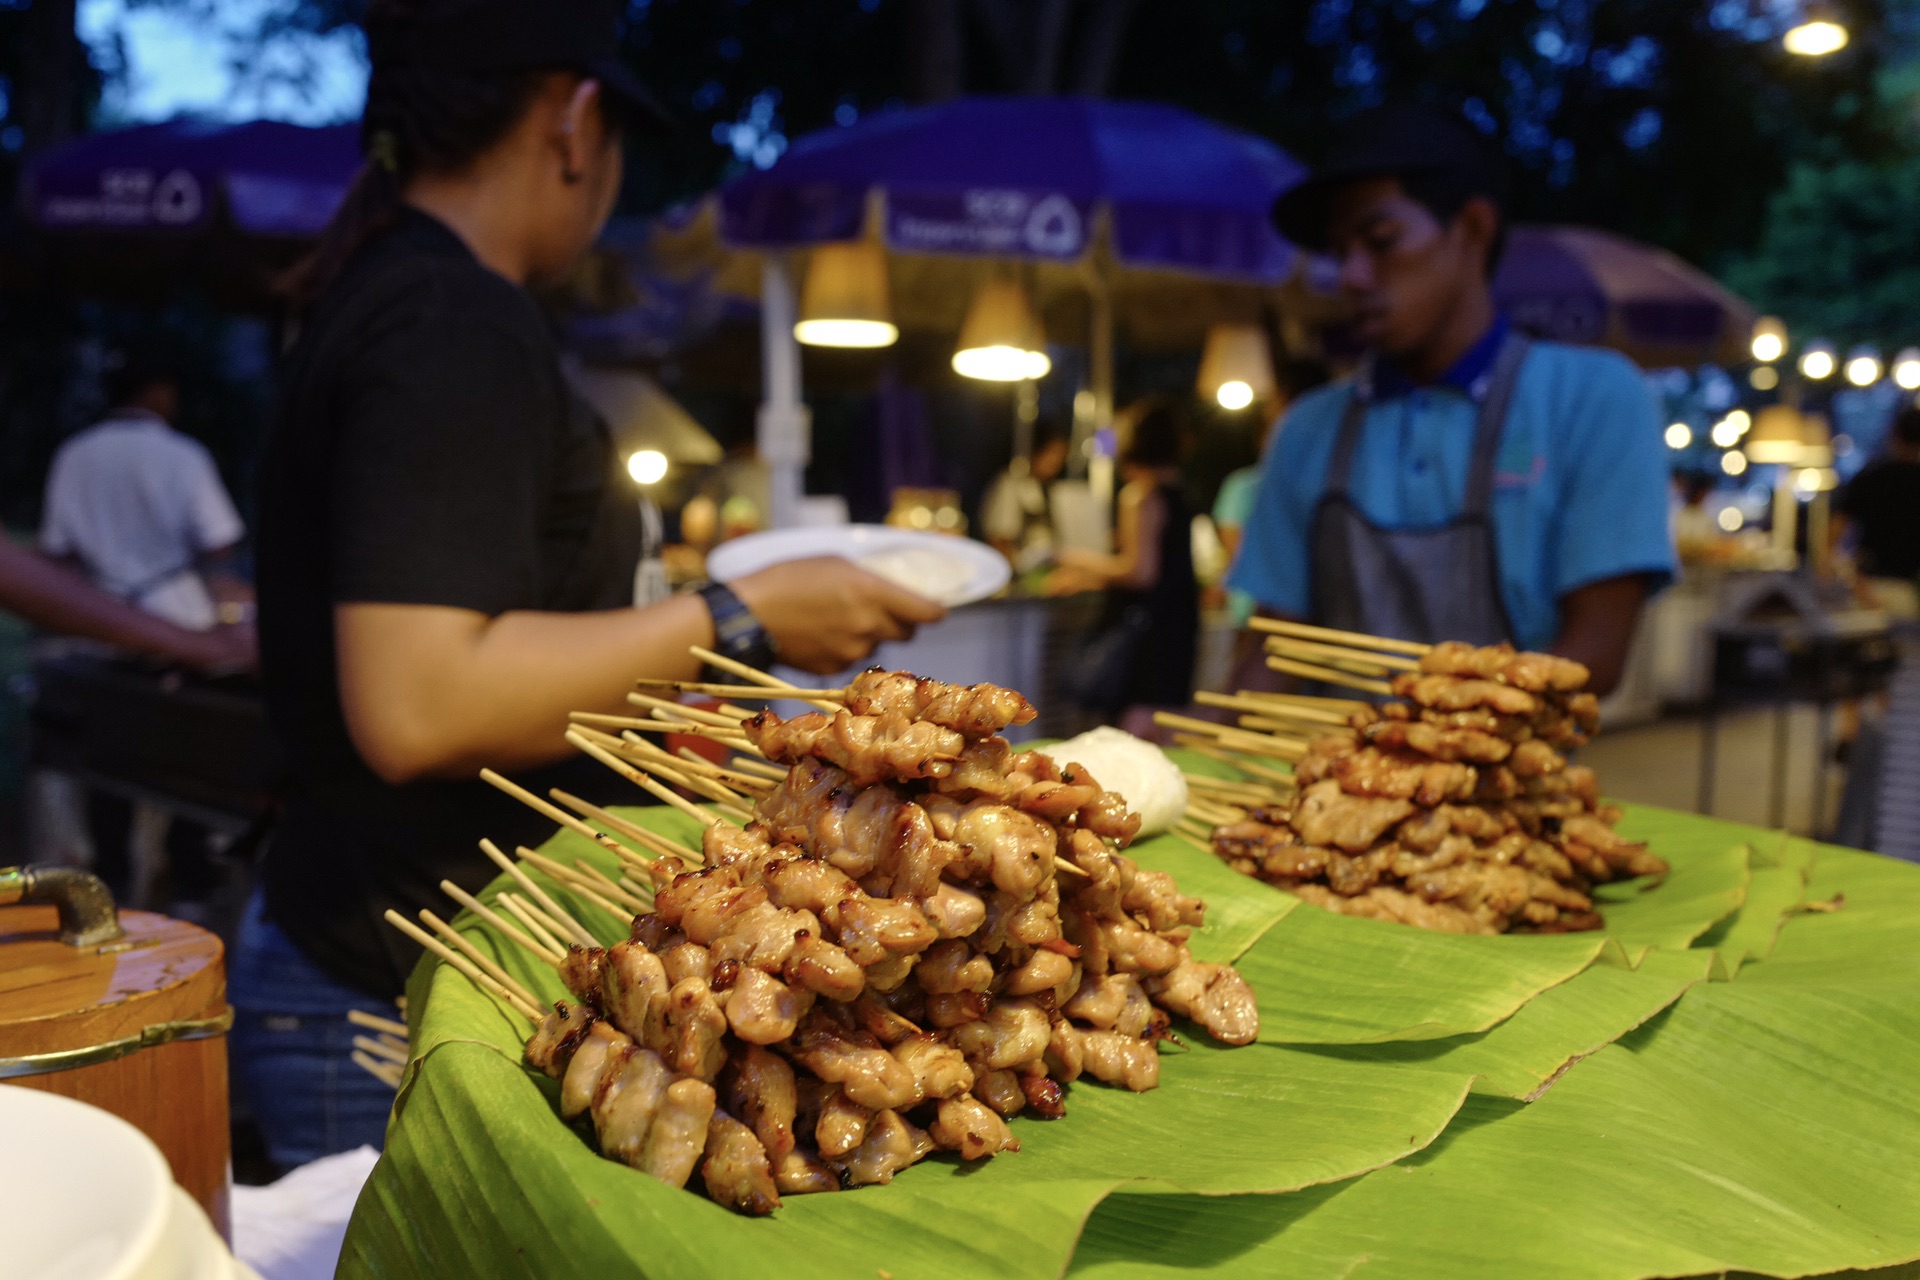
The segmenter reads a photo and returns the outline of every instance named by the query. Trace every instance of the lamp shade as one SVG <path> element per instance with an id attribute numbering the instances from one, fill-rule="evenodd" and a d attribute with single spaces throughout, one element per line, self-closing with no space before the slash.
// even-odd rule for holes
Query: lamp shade
<path id="1" fill-rule="evenodd" d="M 1759 463 L 1796 463 L 1804 450 L 1802 414 L 1791 406 L 1777 404 L 1761 409 L 1744 444 L 1744 450 L 1751 461 Z"/>
<path id="2" fill-rule="evenodd" d="M 1832 430 L 1828 418 L 1821 414 L 1801 414 L 1799 424 L 1801 451 L 1796 461 L 1801 467 L 1828 468 L 1832 463 Z"/>
<path id="3" fill-rule="evenodd" d="M 1214 324 L 1207 333 L 1197 383 L 1198 393 L 1231 410 L 1245 409 L 1257 400 L 1270 398 L 1276 389 L 1268 340 L 1264 330 L 1257 324 Z"/>
<path id="4" fill-rule="evenodd" d="M 982 285 L 975 293 L 964 321 L 952 364 L 957 373 L 977 379 L 1008 382 L 1042 378 L 1051 368 L 1040 323 L 1023 286 L 1013 280 L 993 280 Z"/>
<path id="5" fill-rule="evenodd" d="M 889 346 L 898 340 L 898 329 L 892 319 L 886 258 L 880 245 L 865 240 L 822 244 L 814 250 L 804 281 L 799 318 L 794 326 L 795 339 L 804 344 L 829 347 L 870 348 Z"/>

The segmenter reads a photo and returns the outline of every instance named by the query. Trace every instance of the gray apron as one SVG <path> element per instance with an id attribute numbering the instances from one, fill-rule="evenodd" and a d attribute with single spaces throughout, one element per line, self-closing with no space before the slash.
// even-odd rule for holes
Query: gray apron
<path id="1" fill-rule="evenodd" d="M 1497 454 L 1515 385 L 1530 342 L 1515 333 L 1502 344 L 1482 399 L 1461 513 L 1447 523 L 1423 529 L 1384 529 L 1367 518 L 1349 494 L 1352 465 L 1372 398 L 1370 374 L 1357 381 L 1336 440 L 1323 493 L 1312 516 L 1309 547 L 1313 622 L 1328 627 L 1421 642 L 1459 640 L 1482 646 L 1512 640 L 1512 629 L 1499 589 L 1499 567 L 1490 508 Z"/>

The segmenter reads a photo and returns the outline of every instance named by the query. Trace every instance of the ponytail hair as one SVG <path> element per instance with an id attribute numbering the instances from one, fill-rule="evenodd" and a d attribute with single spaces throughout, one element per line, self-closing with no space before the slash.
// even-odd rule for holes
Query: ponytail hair
<path id="1" fill-rule="evenodd" d="M 505 138 L 530 107 L 548 71 L 535 69 L 492 72 L 457 71 L 405 62 L 374 62 L 359 134 L 366 159 L 314 249 L 283 278 L 282 290 L 297 313 L 310 307 L 334 285 L 358 250 L 393 225 L 402 209 L 404 186 L 413 175 L 457 172 L 467 167 Z M 457 17 L 464 11 L 481 7 L 475 0 L 370 0 L 366 20 L 368 33 Z"/>

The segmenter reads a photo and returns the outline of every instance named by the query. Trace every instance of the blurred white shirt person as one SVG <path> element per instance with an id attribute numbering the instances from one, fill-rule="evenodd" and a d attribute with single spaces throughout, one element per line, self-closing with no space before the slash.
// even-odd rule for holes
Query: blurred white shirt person
<path id="1" fill-rule="evenodd" d="M 162 366 L 133 359 L 109 381 L 113 407 L 103 420 L 67 441 L 55 456 L 46 489 L 40 547 L 48 555 L 76 564 L 104 590 L 183 628 L 200 631 L 239 617 L 222 617 L 222 605 L 241 605 L 250 595 L 229 573 L 226 562 L 246 530 L 206 448 L 172 427 L 180 399 L 177 378 Z"/>

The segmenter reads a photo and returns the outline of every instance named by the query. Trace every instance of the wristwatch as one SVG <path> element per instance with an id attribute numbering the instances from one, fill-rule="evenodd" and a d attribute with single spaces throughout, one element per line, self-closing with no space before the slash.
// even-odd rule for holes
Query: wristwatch
<path id="1" fill-rule="evenodd" d="M 709 583 L 696 591 L 709 609 L 715 632 L 714 650 L 725 657 L 762 671 L 771 667 L 776 657 L 773 639 L 746 605 L 730 588 L 720 583 Z M 721 679 L 733 679 L 729 673 Z"/>

